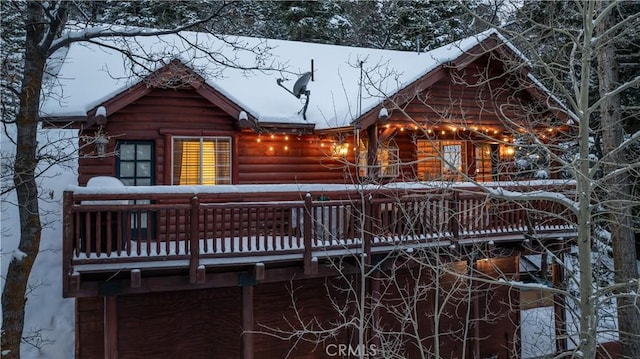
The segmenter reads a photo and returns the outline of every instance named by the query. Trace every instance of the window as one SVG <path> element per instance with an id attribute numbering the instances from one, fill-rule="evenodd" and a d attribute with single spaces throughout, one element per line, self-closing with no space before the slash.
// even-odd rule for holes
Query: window
<path id="1" fill-rule="evenodd" d="M 153 155 L 153 142 L 147 141 L 123 141 L 118 143 L 117 171 L 116 175 L 124 184 L 129 186 L 148 185 L 153 185 L 153 170 L 154 166 Z"/>
<path id="2" fill-rule="evenodd" d="M 378 148 L 377 155 L 377 163 L 380 169 L 380 177 L 394 177 L 398 176 L 399 172 L 399 149 L 395 143 L 390 142 Z"/>
<path id="3" fill-rule="evenodd" d="M 466 149 L 466 141 L 446 141 L 424 140 L 417 140 L 417 155 L 418 159 L 417 170 L 418 177 L 427 180 L 456 180 L 460 179 L 460 172 L 464 172 L 466 167 L 465 153 Z"/>
<path id="4" fill-rule="evenodd" d="M 368 173 L 368 145 L 366 140 L 360 140 L 358 146 L 357 161 L 358 177 L 366 177 Z"/>
<path id="5" fill-rule="evenodd" d="M 449 143 L 444 142 L 442 148 L 442 154 L 443 158 L 442 169 L 444 174 L 452 174 L 462 170 L 462 148 L 461 144 L 457 144 Z"/>
<path id="6" fill-rule="evenodd" d="M 228 137 L 173 137 L 172 182 L 173 185 L 208 185 L 231 184 L 231 139 Z"/>
<path id="7" fill-rule="evenodd" d="M 492 148 L 491 144 L 485 143 L 481 144 L 476 144 L 475 148 L 476 170 L 476 179 L 479 181 L 492 181 Z"/>

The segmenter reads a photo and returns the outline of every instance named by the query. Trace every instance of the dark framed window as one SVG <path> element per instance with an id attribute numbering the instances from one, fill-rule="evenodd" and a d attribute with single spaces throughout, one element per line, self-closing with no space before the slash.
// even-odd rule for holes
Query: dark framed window
<path id="1" fill-rule="evenodd" d="M 154 145 L 153 141 L 120 141 L 118 144 L 118 152 L 116 168 L 116 176 L 126 185 L 131 186 L 154 185 Z"/>

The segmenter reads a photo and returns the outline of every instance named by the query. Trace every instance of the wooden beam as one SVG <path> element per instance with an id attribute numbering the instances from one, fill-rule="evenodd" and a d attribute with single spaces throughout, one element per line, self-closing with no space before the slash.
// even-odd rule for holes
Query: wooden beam
<path id="1" fill-rule="evenodd" d="M 243 359 L 254 359 L 254 335 L 252 332 L 254 328 L 253 303 L 254 287 L 252 286 L 244 286 L 242 289 L 242 326 L 243 330 L 242 339 L 242 347 Z"/>
<path id="2" fill-rule="evenodd" d="M 199 265 L 197 269 L 196 282 L 197 284 L 201 284 L 205 283 L 206 279 L 206 267 L 203 265 Z"/>
<path id="3" fill-rule="evenodd" d="M 70 274 L 68 278 L 68 285 L 65 293 L 69 293 L 72 291 L 79 291 L 81 287 L 81 281 L 80 274 L 76 272 L 71 274 Z"/>
<path id="4" fill-rule="evenodd" d="M 260 262 L 255 264 L 254 269 L 255 280 L 258 281 L 264 280 L 265 278 L 265 264 Z"/>
<path id="5" fill-rule="evenodd" d="M 108 296 L 104 298 L 104 354 L 105 359 L 118 359 L 118 329 L 117 306 L 117 296 Z"/>
<path id="6" fill-rule="evenodd" d="M 141 273 L 140 269 L 135 269 L 131 270 L 131 287 L 134 288 L 140 288 L 141 286 Z"/>

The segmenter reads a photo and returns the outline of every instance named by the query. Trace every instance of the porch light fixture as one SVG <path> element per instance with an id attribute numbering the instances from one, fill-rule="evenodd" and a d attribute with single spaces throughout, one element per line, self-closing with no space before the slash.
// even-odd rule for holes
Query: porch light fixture
<path id="1" fill-rule="evenodd" d="M 100 131 L 94 142 L 96 150 L 98 157 L 105 157 L 106 153 L 106 149 L 109 142 L 108 138 Z"/>
<path id="2" fill-rule="evenodd" d="M 380 119 L 385 119 L 389 117 L 389 113 L 387 109 L 384 107 L 382 107 L 379 112 L 378 117 Z"/>

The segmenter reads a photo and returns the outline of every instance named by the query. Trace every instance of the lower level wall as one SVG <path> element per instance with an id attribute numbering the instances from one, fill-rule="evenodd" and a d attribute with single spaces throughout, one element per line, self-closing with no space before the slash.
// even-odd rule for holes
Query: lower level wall
<path id="1" fill-rule="evenodd" d="M 467 272 L 466 262 L 458 262 L 440 274 L 440 282 L 433 281 L 433 269 L 395 270 L 391 280 L 388 272 L 367 280 L 368 294 L 378 298 L 381 305 L 374 312 L 369 307 L 365 313 L 376 323 L 377 339 L 369 329 L 365 334 L 367 354 L 379 354 L 395 340 L 394 352 L 400 352 L 406 358 L 420 358 L 420 352 L 438 353 L 442 357 L 474 358 L 474 350 L 480 349 L 480 358 L 495 354 L 499 358 L 508 358 L 518 349 L 513 339 L 517 337 L 518 309 L 505 303 L 517 306 L 518 292 L 475 283 L 470 288 L 467 281 L 456 277 L 451 271 Z M 243 326 L 243 288 L 233 287 L 118 296 L 116 301 L 117 323 L 117 353 L 119 358 L 238 358 L 244 357 Z M 262 283 L 253 287 L 253 358 L 345 358 L 358 347 L 358 327 L 344 324 L 359 316 L 357 293 L 361 284 L 357 277 L 330 277 L 273 283 Z M 76 308 L 76 358 L 104 358 L 104 298 L 78 298 Z M 496 262 L 507 273 L 514 260 Z M 308 332 L 300 337 L 290 334 L 304 329 Z M 415 300 L 417 304 L 406 305 L 406 298 Z M 338 324 L 342 325 L 342 329 L 326 332 Z M 436 328 L 435 313 L 439 313 L 439 323 Z"/>

